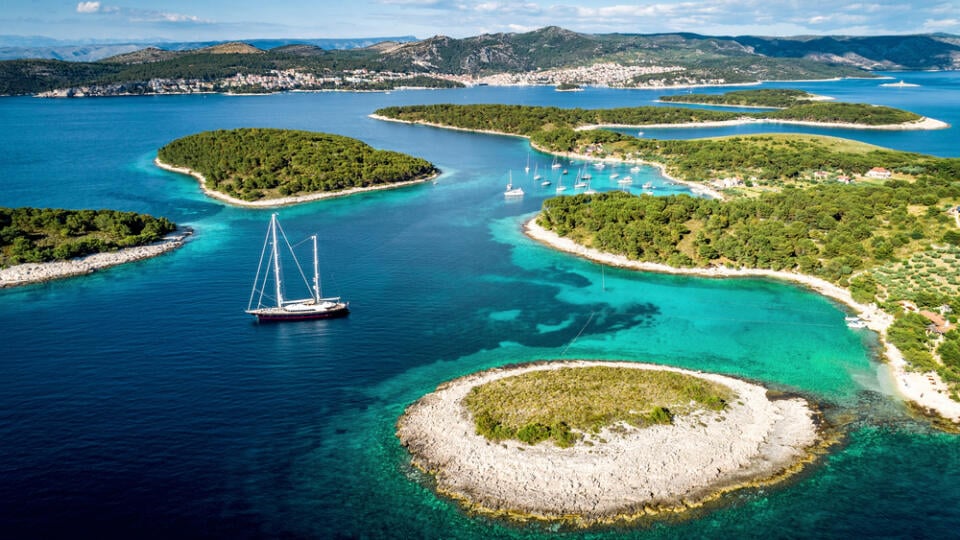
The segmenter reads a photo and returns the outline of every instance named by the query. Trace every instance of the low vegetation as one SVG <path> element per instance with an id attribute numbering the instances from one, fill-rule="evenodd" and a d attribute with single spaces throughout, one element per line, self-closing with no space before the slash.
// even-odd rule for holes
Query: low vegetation
<path id="1" fill-rule="evenodd" d="M 36 263 L 69 259 L 96 253 L 147 244 L 158 240 L 176 229 L 176 225 L 165 218 L 158 218 L 145 214 L 107 210 L 72 210 L 22 207 L 18 208 L 0 208 L 0 268 L 25 263 Z"/>
<path id="2" fill-rule="evenodd" d="M 551 198 L 545 202 L 538 221 L 546 228 L 590 247 L 641 261 L 664 263 L 681 267 L 704 267 L 716 265 L 796 271 L 848 286 L 855 273 L 891 263 L 928 249 L 932 242 L 942 242 L 953 223 L 946 215 L 947 201 L 960 199 L 960 183 L 949 177 L 927 176 L 912 182 L 891 182 L 885 185 L 848 186 L 834 183 L 801 189 L 790 188 L 762 193 L 755 197 L 721 201 L 681 195 L 662 197 L 638 196 L 617 192 Z M 940 259 L 957 273 L 956 259 Z M 875 301 L 875 294 L 864 300 Z"/>
<path id="3" fill-rule="evenodd" d="M 478 434 L 492 440 L 516 439 L 529 444 L 535 444 L 548 439 L 562 447 L 570 447 L 586 433 L 597 434 L 601 429 L 622 423 L 637 427 L 672 423 L 673 415 L 689 413 L 697 409 L 720 411 L 736 395 L 728 387 L 689 375 L 669 371 L 603 366 L 589 366 L 533 371 L 496 380 L 474 387 L 465 399 L 464 404 L 473 417 Z"/>
<path id="4" fill-rule="evenodd" d="M 334 192 L 356 187 L 366 187 L 426 178 L 437 171 L 429 161 L 392 151 L 378 150 L 356 139 L 330 134 L 290 130 L 247 128 L 205 132 L 178 139 L 158 150 L 159 160 L 171 165 L 189 168 L 204 175 L 208 188 L 248 201 L 271 199 L 321 192 Z"/>
<path id="5" fill-rule="evenodd" d="M 784 108 L 796 105 L 801 102 L 808 101 L 817 97 L 805 91 L 790 89 L 755 89 L 751 90 L 732 91 L 722 94 L 679 94 L 659 97 L 660 101 L 667 102 L 732 106 Z"/>
<path id="6" fill-rule="evenodd" d="M 754 118 L 796 121 L 843 123 L 873 125 L 890 125 L 918 121 L 923 117 L 914 113 L 888 107 L 851 103 L 812 101 L 817 97 L 804 91 L 789 89 L 758 89 L 754 90 L 733 91 L 722 94 L 682 94 L 660 97 L 660 101 L 731 106 L 768 107 L 782 110 L 750 114 Z"/>
<path id="7" fill-rule="evenodd" d="M 813 122 L 841 123 L 871 125 L 892 125 L 913 122 L 920 120 L 921 116 L 914 113 L 883 106 L 864 104 L 829 102 L 817 102 L 795 105 L 781 110 L 758 113 L 758 117 L 770 119 Z"/>
<path id="8" fill-rule="evenodd" d="M 871 269 L 871 276 L 883 291 L 884 297 L 906 299 L 919 304 L 933 307 L 948 303 L 954 297 L 960 298 L 960 241 L 954 244 L 939 245 L 928 250 L 917 252 L 901 260 L 893 261 Z"/>

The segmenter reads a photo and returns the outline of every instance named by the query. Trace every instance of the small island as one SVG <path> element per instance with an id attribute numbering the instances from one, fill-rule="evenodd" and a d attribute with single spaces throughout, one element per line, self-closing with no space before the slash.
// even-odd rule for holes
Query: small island
<path id="1" fill-rule="evenodd" d="M 191 231 L 177 229 L 177 225 L 164 218 L 156 218 L 147 214 L 109 210 L 73 210 L 23 207 L 19 208 L 0 208 L 0 288 L 9 287 L 92 273 L 97 270 L 162 254 L 181 246 Z"/>
<path id="2" fill-rule="evenodd" d="M 579 84 L 564 82 L 555 86 L 555 91 L 560 92 L 566 92 L 583 91 L 582 87 Z"/>
<path id="3" fill-rule="evenodd" d="M 720 106 L 743 107 L 774 108 L 782 109 L 800 104 L 831 99 L 815 95 L 805 91 L 793 89 L 754 89 L 750 90 L 731 91 L 721 94 L 696 94 L 690 93 L 661 96 L 658 101 L 665 102 Z"/>
<path id="4" fill-rule="evenodd" d="M 159 149 L 156 164 L 164 169 L 193 176 L 199 180 L 205 194 L 222 201 L 240 206 L 271 207 L 292 204 L 374 190 L 402 187 L 434 178 L 439 172 L 433 164 L 425 160 L 396 152 L 375 149 L 358 140 L 337 135 L 304 131 L 256 128 L 203 132 L 176 140 Z"/>
<path id="5" fill-rule="evenodd" d="M 725 493 L 742 487 L 764 485 L 786 478 L 813 459 L 816 450 L 827 442 L 818 430 L 819 415 L 806 400 L 795 397 L 770 397 L 767 388 L 730 377 L 649 364 L 601 361 L 555 361 L 492 369 L 447 382 L 406 409 L 397 426 L 398 437 L 411 454 L 413 465 L 435 475 L 438 491 L 461 501 L 472 510 L 512 519 L 561 521 L 576 526 L 623 522 L 663 512 L 676 512 L 696 507 Z"/>

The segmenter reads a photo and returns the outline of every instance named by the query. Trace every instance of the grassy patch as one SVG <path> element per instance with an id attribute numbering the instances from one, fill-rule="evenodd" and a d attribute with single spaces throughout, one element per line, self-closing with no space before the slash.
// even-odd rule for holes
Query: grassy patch
<path id="1" fill-rule="evenodd" d="M 949 297 L 960 296 L 960 281 L 957 277 L 960 273 L 960 262 L 956 258 L 956 254 L 960 252 L 960 248 L 950 246 L 948 247 L 934 248 L 912 254 L 905 262 L 891 262 L 873 269 L 873 273 L 883 289 L 882 299 L 907 299 L 915 302 L 922 301 L 922 293 L 939 292 L 940 296 Z"/>
<path id="2" fill-rule="evenodd" d="M 598 433 L 602 428 L 622 422 L 637 427 L 671 423 L 674 414 L 685 414 L 699 409 L 722 410 L 735 394 L 729 387 L 689 375 L 669 371 L 603 366 L 591 366 L 532 371 L 483 384 L 473 388 L 465 399 L 465 405 L 474 418 L 477 433 L 491 440 L 514 439 L 533 444 L 549 439 L 562 447 L 572 446 L 583 432 Z"/>

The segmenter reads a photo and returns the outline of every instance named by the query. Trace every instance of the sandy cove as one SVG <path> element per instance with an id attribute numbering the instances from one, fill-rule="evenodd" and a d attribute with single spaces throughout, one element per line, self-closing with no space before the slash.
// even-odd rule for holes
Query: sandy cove
<path id="1" fill-rule="evenodd" d="M 664 178 L 673 183 L 686 186 L 693 194 L 697 194 L 719 200 L 725 200 L 726 198 L 722 192 L 704 183 L 689 181 L 676 178 L 668 173 L 665 164 L 639 159 L 626 159 L 619 157 L 604 157 L 600 158 L 583 154 L 572 152 L 555 152 L 541 147 L 531 142 L 531 147 L 544 153 L 561 156 L 573 160 L 580 160 L 592 162 L 628 165 L 643 165 L 653 167 L 659 170 L 659 174 Z"/>
<path id="2" fill-rule="evenodd" d="M 723 200 L 724 196 L 721 192 L 701 183 L 681 180 L 671 176 L 667 173 L 665 165 L 658 163 L 638 159 L 628 160 L 612 157 L 598 158 L 572 152 L 556 152 L 541 147 L 531 142 L 531 147 L 543 153 L 587 161 L 613 163 L 648 165 L 659 169 L 661 176 L 673 182 L 687 186 L 692 192 L 705 195 L 713 198 Z M 529 139 L 529 137 L 490 130 L 482 130 L 466 128 L 453 127 L 435 123 L 419 121 L 414 122 L 386 117 L 374 114 L 368 116 L 378 120 L 415 125 L 420 125 L 442 129 L 520 138 Z M 627 126 L 614 126 L 618 128 Z M 692 124 L 699 126 L 703 124 Z"/>
<path id="3" fill-rule="evenodd" d="M 205 195 L 225 203 L 236 206 L 252 208 L 272 208 L 297 204 L 373 191 L 401 188 L 426 182 L 435 179 L 439 173 L 420 179 L 359 188 L 354 188 L 333 192 L 322 192 L 299 196 L 294 196 L 254 201 L 245 201 L 211 189 L 207 187 L 205 178 L 201 173 L 185 167 L 178 167 L 162 162 L 159 157 L 154 159 L 154 163 L 157 167 L 172 172 L 192 176 L 199 182 L 202 191 Z"/>
<path id="4" fill-rule="evenodd" d="M 807 275 L 790 272 L 756 269 L 716 267 L 706 268 L 676 268 L 663 264 L 637 261 L 583 246 L 568 238 L 561 237 L 537 224 L 535 218 L 525 222 L 524 231 L 530 237 L 556 249 L 608 265 L 644 271 L 714 278 L 769 278 L 788 281 L 800 284 L 848 306 L 866 323 L 868 328 L 879 334 L 892 380 L 896 389 L 906 400 L 914 402 L 919 408 L 940 416 L 955 423 L 960 423 L 960 403 L 949 398 L 944 384 L 937 374 L 908 371 L 908 366 L 900 351 L 886 339 L 887 331 L 894 318 L 873 305 L 865 305 L 855 301 L 848 290 L 827 281 Z"/>
<path id="5" fill-rule="evenodd" d="M 0 270 L 0 288 L 12 287 L 48 281 L 92 273 L 99 270 L 160 255 L 181 247 L 193 231 L 189 229 L 181 229 L 159 241 L 148 245 L 126 248 L 113 252 L 98 253 L 75 259 L 42 263 L 25 263 Z"/>
<path id="6" fill-rule="evenodd" d="M 481 512 L 520 519 L 561 520 L 583 526 L 601 522 L 636 519 L 649 514 L 680 511 L 697 506 L 725 492 L 744 487 L 770 483 L 790 475 L 811 459 L 821 441 L 814 412 L 805 400 L 796 398 L 770 400 L 764 387 L 730 377 L 689 371 L 665 366 L 625 362 L 558 361 L 489 370 L 447 382 L 409 407 L 397 423 L 397 436 L 411 453 L 414 465 L 435 475 L 438 490 Z M 621 430 L 602 430 L 598 437 L 606 441 L 591 446 L 580 443 L 564 450 L 547 441 L 533 446 L 511 440 L 494 443 L 480 436 L 461 401 L 473 386 L 525 372 L 594 365 L 675 371 L 727 385 L 739 395 L 722 411 L 702 411 L 675 417 L 673 424 Z"/>

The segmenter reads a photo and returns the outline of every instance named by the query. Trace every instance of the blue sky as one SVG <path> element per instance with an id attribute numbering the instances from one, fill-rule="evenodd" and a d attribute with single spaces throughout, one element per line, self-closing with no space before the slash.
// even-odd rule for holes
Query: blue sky
<path id="1" fill-rule="evenodd" d="M 67 40 L 114 39 L 146 40 L 161 39 L 185 41 L 293 37 L 307 38 L 396 36 L 409 35 L 424 38 L 439 34 L 462 37 L 494 32 L 523 32 L 552 24 L 584 33 L 648 33 L 684 31 L 715 35 L 872 35 L 943 32 L 960 35 L 960 0 L 865 0 L 843 5 L 835 0 L 654 0 L 646 2 L 623 0 L 311 0 L 31 0 L 9 0 L 0 12 L 0 35 L 45 36 Z"/>

